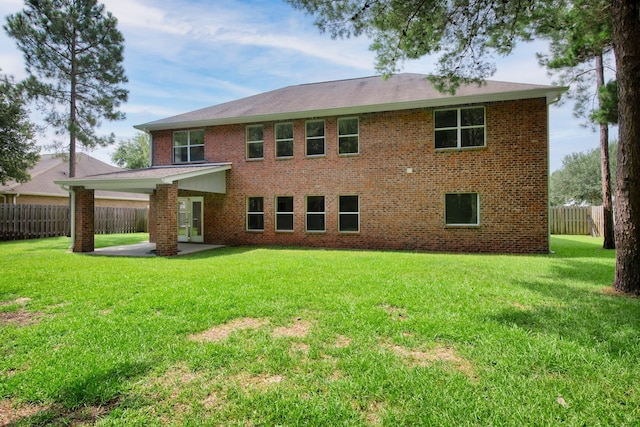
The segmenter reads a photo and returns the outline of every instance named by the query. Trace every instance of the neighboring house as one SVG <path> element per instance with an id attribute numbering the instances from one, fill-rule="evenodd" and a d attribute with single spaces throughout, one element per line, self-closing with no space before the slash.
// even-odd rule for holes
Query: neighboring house
<path id="1" fill-rule="evenodd" d="M 159 255 L 176 255 L 178 240 L 233 245 L 290 245 L 314 247 L 510 253 L 547 253 L 549 249 L 548 198 L 548 104 L 555 102 L 567 88 L 489 81 L 484 85 L 462 86 L 454 96 L 437 92 L 422 74 L 397 74 L 386 80 L 374 77 L 292 86 L 137 126 L 152 135 L 152 168 L 63 181 L 59 183 L 75 186 L 77 222 L 74 251 L 93 251 L 90 211 L 94 190 L 117 190 L 150 193 L 150 236 Z"/>
<path id="2" fill-rule="evenodd" d="M 30 182 L 18 183 L 10 180 L 6 185 L 0 187 L 0 203 L 17 204 L 48 205 L 69 205 L 69 193 L 53 181 L 68 179 L 69 164 L 66 156 L 54 154 L 43 154 L 38 162 L 29 172 L 31 176 Z M 95 207 L 118 207 L 147 208 L 149 203 L 147 195 L 107 191 L 97 191 L 95 195 Z M 107 164 L 84 153 L 78 153 L 76 159 L 76 177 L 83 177 L 96 174 L 123 171 L 123 169 Z"/>

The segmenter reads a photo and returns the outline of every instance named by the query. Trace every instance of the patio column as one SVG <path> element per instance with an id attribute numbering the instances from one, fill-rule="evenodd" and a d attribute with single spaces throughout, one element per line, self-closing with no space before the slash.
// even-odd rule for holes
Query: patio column
<path id="1" fill-rule="evenodd" d="M 156 205 L 155 207 L 156 200 L 156 189 L 149 196 L 149 206 L 148 219 L 148 223 L 149 243 L 156 243 Z"/>
<path id="2" fill-rule="evenodd" d="M 177 216 L 178 202 L 178 188 L 177 184 L 160 184 L 156 186 L 155 205 L 156 227 L 155 233 L 156 247 L 156 254 L 159 256 L 173 256 L 178 254 L 178 220 Z"/>
<path id="3" fill-rule="evenodd" d="M 75 215 L 74 232 L 73 252 L 94 252 L 94 233 L 95 229 L 94 210 L 94 190 L 88 190 L 81 186 L 77 187 L 70 187 L 75 194 Z"/>

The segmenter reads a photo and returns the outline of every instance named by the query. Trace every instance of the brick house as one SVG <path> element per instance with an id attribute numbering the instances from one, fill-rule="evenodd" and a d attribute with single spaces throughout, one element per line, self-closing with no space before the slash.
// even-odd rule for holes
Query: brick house
<path id="1" fill-rule="evenodd" d="M 567 88 L 489 81 L 483 86 L 472 85 L 461 87 L 454 96 L 436 92 L 422 74 L 397 74 L 387 80 L 374 77 L 292 86 L 137 126 L 152 135 L 152 168 L 58 182 L 74 187 L 76 196 L 75 251 L 93 251 L 93 234 L 90 220 L 93 191 L 106 189 L 150 193 L 150 237 L 159 255 L 176 255 L 178 240 L 229 245 L 288 245 L 314 247 L 508 253 L 547 253 L 549 249 L 548 210 L 548 104 L 555 102 Z"/>

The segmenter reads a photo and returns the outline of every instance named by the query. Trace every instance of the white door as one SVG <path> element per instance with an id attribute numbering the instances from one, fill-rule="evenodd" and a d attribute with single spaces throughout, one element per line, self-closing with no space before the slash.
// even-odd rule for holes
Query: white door
<path id="1" fill-rule="evenodd" d="M 188 198 L 178 198 L 178 242 L 203 242 L 203 197 L 192 197 Z"/>

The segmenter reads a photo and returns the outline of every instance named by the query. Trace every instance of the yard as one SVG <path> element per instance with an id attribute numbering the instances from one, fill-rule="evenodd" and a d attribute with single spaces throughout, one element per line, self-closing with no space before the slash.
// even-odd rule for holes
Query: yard
<path id="1" fill-rule="evenodd" d="M 0 243 L 0 425 L 141 425 L 266 425 L 441 425 L 638 426 L 640 419 L 640 299 L 616 295 L 612 290 L 615 252 L 600 250 L 601 240 L 585 237 L 552 236 L 555 254 L 542 256 L 505 256 L 234 247 L 175 258 L 108 258 L 67 253 L 68 238 Z M 96 247 L 144 240 L 147 235 L 96 235 Z"/>

